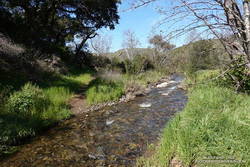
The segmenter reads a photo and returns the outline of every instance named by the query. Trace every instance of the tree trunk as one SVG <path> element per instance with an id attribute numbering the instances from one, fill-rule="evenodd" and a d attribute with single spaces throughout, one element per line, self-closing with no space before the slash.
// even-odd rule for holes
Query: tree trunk
<path id="1" fill-rule="evenodd" d="M 245 31 L 246 37 L 246 41 L 245 41 L 246 43 L 247 49 L 246 56 L 247 54 L 248 63 L 250 63 L 250 13 L 249 2 L 246 0 L 244 0 L 243 3 L 244 15 Z"/>

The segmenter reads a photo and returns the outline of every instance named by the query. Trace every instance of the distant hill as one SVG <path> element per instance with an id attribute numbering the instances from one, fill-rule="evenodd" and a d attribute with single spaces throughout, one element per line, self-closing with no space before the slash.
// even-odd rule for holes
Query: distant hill
<path id="1" fill-rule="evenodd" d="M 180 47 L 174 49 L 169 52 L 169 55 L 172 56 L 184 56 L 188 54 L 193 47 L 193 45 L 202 42 L 200 41 L 202 40 L 198 41 L 184 45 Z M 223 55 L 227 54 L 226 53 L 224 48 L 220 42 L 219 40 L 214 39 L 210 39 L 210 41 L 214 43 L 214 50 L 218 51 L 219 52 Z M 135 52 L 139 53 L 137 54 L 147 55 L 154 54 L 154 49 L 152 48 L 135 48 Z M 121 49 L 117 51 L 109 54 L 109 56 L 117 56 L 126 58 L 126 51 L 125 49 Z"/>
<path id="2" fill-rule="evenodd" d="M 134 48 L 133 51 L 134 52 L 137 54 L 145 55 L 149 55 L 153 54 L 154 50 L 151 48 Z M 130 50 L 132 49 L 127 49 L 127 50 L 126 52 L 126 49 L 121 49 L 117 51 L 109 54 L 109 56 L 113 57 L 114 56 L 118 56 L 123 59 L 127 58 L 127 52 L 132 52 Z"/>

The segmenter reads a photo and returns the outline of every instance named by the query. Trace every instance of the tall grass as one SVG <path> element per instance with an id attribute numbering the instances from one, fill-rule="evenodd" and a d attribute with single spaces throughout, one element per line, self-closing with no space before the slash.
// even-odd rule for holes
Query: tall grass
<path id="1" fill-rule="evenodd" d="M 176 115 L 174 119 L 170 121 L 165 129 L 159 146 L 156 147 L 156 150 L 153 156 L 148 158 L 141 158 L 138 162 L 138 166 L 157 166 L 161 167 L 168 166 L 172 158 L 175 157 L 180 160 L 184 166 L 188 166 L 192 165 L 217 167 L 222 166 L 231 166 L 235 167 L 244 166 L 250 166 L 250 114 L 249 110 L 250 106 L 250 96 L 243 94 L 237 94 L 232 90 L 212 83 L 210 84 L 196 86 L 191 89 L 189 93 L 189 101 L 184 111 Z M 217 158 L 217 162 L 209 162 L 209 158 L 213 157 Z M 227 163 L 226 160 L 232 159 L 231 163 Z"/>
<path id="2" fill-rule="evenodd" d="M 88 90 L 86 94 L 88 104 L 94 104 L 111 101 L 118 100 L 124 93 L 124 87 L 122 83 L 121 82 L 117 82 L 100 79 L 98 78 L 91 83 Z"/>

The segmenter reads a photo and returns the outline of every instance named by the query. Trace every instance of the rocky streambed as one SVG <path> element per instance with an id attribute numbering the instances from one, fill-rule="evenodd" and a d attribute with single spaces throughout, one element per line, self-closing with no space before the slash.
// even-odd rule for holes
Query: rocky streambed
<path id="1" fill-rule="evenodd" d="M 1 167 L 58 167 L 85 167 L 110 166 L 114 167 L 119 166 L 134 166 L 137 158 L 143 155 L 147 148 L 147 145 L 158 141 L 164 127 L 168 121 L 176 112 L 181 111 L 187 102 L 187 98 L 184 90 L 177 88 L 183 78 L 177 75 L 172 77 L 170 81 L 159 84 L 148 92 L 145 96 L 137 97 L 133 100 L 126 103 L 120 103 L 116 105 L 105 107 L 99 110 L 81 114 L 76 117 L 61 123 L 60 125 L 50 130 L 43 135 L 36 137 L 31 143 L 23 145 L 19 152 L 6 159 L 1 162 Z"/>

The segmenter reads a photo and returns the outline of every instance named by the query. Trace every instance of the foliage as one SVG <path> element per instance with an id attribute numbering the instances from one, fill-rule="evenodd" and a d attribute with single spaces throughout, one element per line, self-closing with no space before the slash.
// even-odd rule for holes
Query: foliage
<path id="1" fill-rule="evenodd" d="M 192 73 L 194 73 L 199 70 L 204 70 L 213 69 L 224 68 L 225 64 L 229 63 L 230 60 L 229 60 L 226 52 L 222 45 L 220 44 L 218 40 L 202 40 L 194 42 L 172 50 L 169 52 L 169 56 L 167 60 L 168 68 L 171 71 L 178 72 L 182 72 L 188 75 L 192 75 Z"/>
<path id="2" fill-rule="evenodd" d="M 111 61 L 108 57 L 104 56 L 98 56 L 90 54 L 89 54 L 85 56 L 84 61 L 87 66 L 93 69 L 98 70 L 102 68 L 108 68 L 110 66 L 111 62 Z"/>
<path id="3" fill-rule="evenodd" d="M 165 129 L 159 146 L 157 146 L 154 154 L 152 157 L 141 159 L 138 163 L 143 166 L 168 166 L 173 157 L 174 157 L 182 161 L 183 166 L 191 166 L 195 165 L 202 166 L 230 166 L 234 167 L 241 166 L 250 166 L 250 152 L 248 148 L 250 147 L 249 109 L 250 105 L 250 99 L 249 95 L 241 94 L 236 94 L 233 90 L 216 85 L 216 83 L 210 83 L 212 84 L 198 85 L 193 87 L 189 94 L 189 101 L 183 112 L 179 113 L 170 121 Z M 232 158 L 240 163 L 223 164 L 213 163 L 206 164 L 198 163 L 209 157 L 223 158 L 225 160 Z M 208 80 L 210 78 L 202 77 L 200 79 Z"/>
<path id="4" fill-rule="evenodd" d="M 201 70 L 212 69 L 218 65 L 219 59 L 218 61 L 218 56 L 214 54 L 213 43 L 212 41 L 206 40 L 201 40 L 201 41 L 194 43 L 190 52 L 190 54 L 188 62 L 186 69 L 188 73 L 192 73 L 196 71 Z"/>
<path id="5" fill-rule="evenodd" d="M 77 46 L 77 49 L 82 49 L 86 40 L 96 33 L 95 31 L 103 27 L 108 27 L 113 30 L 115 25 L 118 21 L 119 17 L 117 13 L 117 8 L 120 1 L 114 0 L 103 1 L 97 0 L 85 0 L 81 1 L 65 0 L 62 1 L 40 0 L 35 1 L 31 0 L 22 1 L 16 0 L 5 0 L 0 2 L 0 20 L 2 21 L 2 25 L 0 31 L 7 34 L 16 41 L 35 48 L 40 48 L 44 51 L 50 51 L 61 50 L 67 42 L 73 41 L 75 36 L 83 41 L 83 42 Z"/>
<path id="6" fill-rule="evenodd" d="M 245 60 L 244 62 L 243 56 L 238 56 L 240 57 L 233 62 L 232 62 L 230 66 L 230 70 L 228 71 L 223 79 L 225 85 L 235 88 L 236 91 L 248 92 L 249 94 L 250 90 L 250 84 L 249 69 L 246 65 Z"/>
<path id="7" fill-rule="evenodd" d="M 47 105 L 47 101 L 48 101 L 45 96 L 41 89 L 40 90 L 37 86 L 30 84 L 32 83 L 27 83 L 22 87 L 20 91 L 14 92 L 9 98 L 7 102 L 7 107 L 9 112 L 14 112 L 22 114 L 32 114 L 30 113 L 34 110 L 37 112 L 42 112 L 42 109 Z"/>
<path id="8" fill-rule="evenodd" d="M 175 45 L 169 43 L 169 42 L 163 39 L 165 38 L 161 35 L 154 35 L 149 41 L 149 43 L 153 45 L 156 50 L 156 51 L 161 52 L 165 52 L 173 49 L 174 47 L 175 49 Z"/>
<path id="9" fill-rule="evenodd" d="M 145 56 L 141 55 L 139 55 L 135 56 L 132 60 L 128 59 L 127 58 L 124 62 L 127 75 L 128 74 L 138 74 L 144 72 L 149 69 L 153 67 L 149 59 Z"/>
<path id="10" fill-rule="evenodd" d="M 99 78 L 90 83 L 89 89 L 87 91 L 86 95 L 88 104 L 95 104 L 110 101 L 118 100 L 124 93 L 124 88 L 123 84 L 119 82 L 116 82 L 100 79 Z"/>

